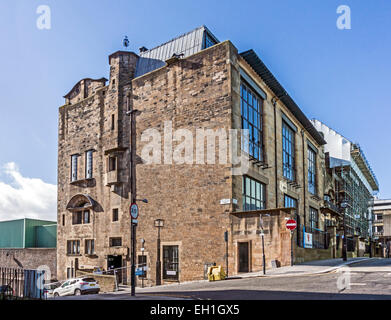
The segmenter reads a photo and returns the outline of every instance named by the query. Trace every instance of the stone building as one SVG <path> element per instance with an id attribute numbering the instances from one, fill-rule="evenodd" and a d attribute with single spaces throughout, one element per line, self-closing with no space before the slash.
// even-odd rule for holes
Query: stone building
<path id="1" fill-rule="evenodd" d="M 391 256 L 391 200 L 379 199 L 375 199 L 373 203 L 372 211 L 373 217 L 373 236 L 376 242 L 381 245 L 382 250 L 381 251 L 381 256 L 386 257 L 388 252 Z"/>
<path id="2" fill-rule="evenodd" d="M 65 97 L 67 103 L 59 108 L 58 191 L 58 278 L 62 279 L 73 276 L 76 269 L 91 269 L 97 266 L 105 269 L 120 268 L 120 281 L 128 283 L 130 260 L 130 122 L 129 111 L 136 111 L 135 147 L 136 169 L 136 199 L 147 199 L 148 203 L 138 202 L 140 210 L 137 231 L 137 262 L 148 266 L 144 284 L 155 284 L 157 260 L 162 260 L 162 282 L 202 279 L 208 264 L 227 265 L 230 273 L 262 270 L 262 247 L 260 234 L 264 234 L 266 262 L 269 269 L 273 261 L 283 266 L 291 263 L 291 236 L 285 227 L 285 220 L 293 216 L 300 224 L 293 240 L 299 247 L 303 245 L 303 226 L 315 232 L 325 232 L 324 200 L 324 167 L 323 138 L 252 49 L 241 54 L 230 41 L 219 42 L 206 27 L 201 27 L 152 49 L 141 48 L 139 54 L 120 50 L 109 56 L 110 79 L 84 79 L 78 82 Z M 223 161 L 227 151 L 222 146 L 233 146 L 237 141 L 241 162 Z M 157 257 L 158 229 L 154 226 L 157 219 L 165 220 L 160 232 L 161 257 Z M 235 136 L 232 129 L 249 129 Z M 319 237 L 317 245 L 323 245 L 325 233 Z M 210 141 L 206 133 L 213 133 Z M 295 261 L 304 260 L 294 255 Z"/>

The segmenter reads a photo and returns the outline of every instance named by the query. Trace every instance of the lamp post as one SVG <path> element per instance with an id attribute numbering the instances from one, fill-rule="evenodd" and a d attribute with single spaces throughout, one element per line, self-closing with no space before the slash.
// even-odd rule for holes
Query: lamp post
<path id="1" fill-rule="evenodd" d="M 164 220 L 162 219 L 156 219 L 155 222 L 155 227 L 159 228 L 158 229 L 157 247 L 157 251 L 156 270 L 156 286 L 161 285 L 161 265 L 160 254 L 161 256 L 160 247 L 160 229 L 164 227 Z"/>
<path id="2" fill-rule="evenodd" d="M 347 261 L 347 248 L 346 229 L 346 209 L 349 205 L 347 201 L 343 201 L 341 204 L 341 208 L 343 209 L 343 246 L 342 251 L 343 261 Z"/>

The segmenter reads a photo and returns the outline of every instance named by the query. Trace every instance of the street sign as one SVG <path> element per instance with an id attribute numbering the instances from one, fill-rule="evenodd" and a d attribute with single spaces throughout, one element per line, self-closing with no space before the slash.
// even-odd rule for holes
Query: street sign
<path id="1" fill-rule="evenodd" d="M 286 224 L 286 228 L 292 231 L 296 229 L 297 225 L 296 221 L 292 219 L 291 219 L 289 220 L 288 220 Z"/>
<path id="2" fill-rule="evenodd" d="M 138 220 L 136 219 L 132 219 L 132 224 L 138 225 L 136 224 L 138 224 Z"/>
<path id="3" fill-rule="evenodd" d="M 133 219 L 137 219 L 139 214 L 139 210 L 137 204 L 136 205 L 135 203 L 131 205 L 130 210 L 130 214 Z"/>

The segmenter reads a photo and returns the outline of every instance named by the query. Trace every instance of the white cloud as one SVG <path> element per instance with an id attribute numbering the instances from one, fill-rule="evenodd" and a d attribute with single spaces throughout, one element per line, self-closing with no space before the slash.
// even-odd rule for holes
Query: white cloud
<path id="1" fill-rule="evenodd" d="M 15 163 L 11 162 L 0 168 L 0 177 L 3 176 L 9 178 L 9 183 L 0 180 L 0 221 L 25 218 L 31 218 L 45 220 L 51 220 L 56 221 L 57 213 L 57 187 L 58 186 L 46 183 L 40 179 L 38 179 L 23 177 Z"/>

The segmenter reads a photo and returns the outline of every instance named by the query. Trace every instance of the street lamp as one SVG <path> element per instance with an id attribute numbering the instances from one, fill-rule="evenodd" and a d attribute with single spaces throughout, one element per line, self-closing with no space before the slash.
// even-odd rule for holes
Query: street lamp
<path id="1" fill-rule="evenodd" d="M 266 272 L 266 263 L 265 252 L 264 243 L 264 239 L 265 233 L 264 235 L 263 220 L 262 215 L 260 215 L 261 232 L 260 235 L 262 239 L 262 249 L 263 267 L 263 273 L 265 276 Z M 268 213 L 267 216 L 270 216 Z"/>
<path id="2" fill-rule="evenodd" d="M 342 253 L 343 257 L 343 261 L 347 261 L 347 248 L 346 229 L 346 210 L 345 210 L 349 205 L 350 204 L 346 201 L 342 201 L 340 205 L 343 210 L 343 248 Z"/>
<path id="3" fill-rule="evenodd" d="M 156 286 L 161 285 L 161 265 L 160 254 L 161 256 L 160 249 L 160 229 L 164 227 L 164 220 L 162 219 L 156 219 L 155 222 L 155 227 L 158 228 L 157 248 L 157 252 L 156 269 Z"/>

